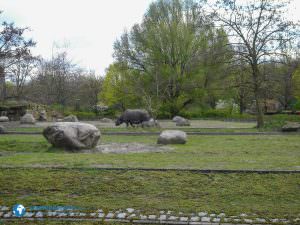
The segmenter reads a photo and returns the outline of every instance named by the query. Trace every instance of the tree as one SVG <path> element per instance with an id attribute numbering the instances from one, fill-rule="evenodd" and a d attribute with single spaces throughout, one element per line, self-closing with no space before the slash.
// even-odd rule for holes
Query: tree
<path id="1" fill-rule="evenodd" d="M 86 107 L 91 109 L 93 106 L 97 105 L 100 100 L 99 97 L 99 93 L 100 93 L 102 89 L 103 79 L 102 77 L 96 75 L 95 72 L 91 71 L 87 73 L 83 73 L 78 79 L 79 84 L 78 91 L 78 97 L 80 104 Z"/>
<path id="2" fill-rule="evenodd" d="M 116 63 L 109 66 L 107 70 L 105 78 L 103 82 L 102 90 L 100 93 L 100 101 L 108 105 L 112 106 L 116 106 L 123 111 L 130 107 L 138 107 L 141 102 L 141 95 L 138 95 L 136 91 L 135 92 L 136 87 L 134 81 L 135 79 L 130 71 L 125 68 L 120 64 Z"/>
<path id="3" fill-rule="evenodd" d="M 144 17 L 143 22 L 134 26 L 130 32 L 125 32 L 118 41 L 115 42 L 114 49 L 114 56 L 117 62 L 127 67 L 130 72 L 136 75 L 135 81 L 137 82 L 138 95 L 142 96 L 143 101 L 147 106 L 153 109 L 149 111 L 156 111 L 163 106 L 172 117 L 192 103 L 203 94 L 203 86 L 205 70 L 204 61 L 208 53 L 212 57 L 212 52 L 207 49 L 220 42 L 224 43 L 224 33 L 216 31 L 213 27 L 209 18 L 204 12 L 202 7 L 205 3 L 205 1 L 196 2 L 191 0 L 159 0 L 152 3 Z M 207 87 L 210 86 L 210 79 L 207 79 Z M 217 74 L 206 73 L 207 76 L 213 76 Z M 209 62 L 205 66 L 211 66 Z"/>
<path id="4" fill-rule="evenodd" d="M 59 104 L 63 106 L 70 104 L 75 104 L 74 95 L 75 97 L 78 90 L 79 85 L 77 81 L 80 76 L 83 70 L 79 68 L 68 58 L 67 52 L 63 51 L 56 54 L 49 60 L 44 59 L 40 59 L 38 64 L 36 76 L 33 77 L 29 85 L 32 89 L 31 94 L 31 99 L 38 102 L 45 104 Z M 69 101 L 73 101 L 72 103 Z"/>
<path id="5" fill-rule="evenodd" d="M 16 62 L 8 68 L 7 73 L 10 80 L 14 85 L 14 90 L 13 97 L 19 99 L 24 96 L 24 89 L 25 85 L 33 75 L 33 73 L 36 68 L 38 59 L 37 58 L 30 55 L 24 55 L 17 58 L 16 57 Z"/>
<path id="6" fill-rule="evenodd" d="M 217 8 L 214 13 L 216 19 L 216 23 L 222 25 L 230 37 L 230 43 L 234 52 L 238 58 L 242 58 L 243 61 L 248 64 L 251 69 L 252 90 L 255 98 L 257 113 L 257 127 L 262 127 L 264 124 L 262 104 L 261 99 L 262 87 L 264 77 L 260 67 L 265 63 L 278 60 L 281 56 L 280 51 L 280 46 L 294 38 L 298 35 L 295 24 L 290 21 L 287 21 L 284 17 L 284 12 L 290 1 L 264 0 L 251 0 L 247 1 L 225 0 L 220 0 L 216 5 Z"/>
<path id="7" fill-rule="evenodd" d="M 22 56 L 30 55 L 30 48 L 36 45 L 31 39 L 27 40 L 24 36 L 24 33 L 30 28 L 21 28 L 17 27 L 12 23 L 8 23 L 4 21 L 0 29 L 0 101 L 4 101 L 6 98 L 6 69 L 15 63 Z M 0 10 L 0 17 L 2 13 Z"/>

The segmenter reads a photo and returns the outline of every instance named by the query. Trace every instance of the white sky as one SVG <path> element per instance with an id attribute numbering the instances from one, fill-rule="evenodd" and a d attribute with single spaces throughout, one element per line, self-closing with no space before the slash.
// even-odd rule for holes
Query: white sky
<path id="1" fill-rule="evenodd" d="M 122 34 L 125 29 L 130 29 L 134 23 L 140 23 L 143 16 L 152 0 L 0 0 L 0 10 L 4 11 L 3 15 L 6 20 L 12 22 L 21 27 L 30 27 L 32 31 L 27 35 L 37 41 L 37 46 L 32 53 L 46 57 L 50 57 L 52 53 L 52 47 L 54 42 L 62 43 L 69 42 L 69 53 L 74 62 L 88 69 L 94 70 L 99 74 L 104 75 L 105 70 L 113 60 L 112 56 L 113 50 L 113 43 Z M 291 12 L 288 13 L 294 18 L 300 19 L 300 0 L 294 0 L 291 6 Z"/>

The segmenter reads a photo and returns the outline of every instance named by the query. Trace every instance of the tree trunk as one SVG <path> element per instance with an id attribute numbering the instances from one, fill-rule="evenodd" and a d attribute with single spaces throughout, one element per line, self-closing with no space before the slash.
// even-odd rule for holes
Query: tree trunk
<path id="1" fill-rule="evenodd" d="M 259 72 L 257 64 L 254 64 L 252 68 L 253 70 L 253 74 L 254 91 L 254 95 L 256 103 L 256 110 L 257 124 L 257 128 L 262 128 L 264 125 L 264 115 L 261 102 L 260 100 L 260 96 L 259 91 L 260 91 L 259 84 L 258 75 L 259 77 Z"/>
<path id="2" fill-rule="evenodd" d="M 5 75 L 5 71 L 4 67 L 0 66 L 0 101 L 3 101 L 1 102 L 5 101 L 6 97 L 6 88 Z"/>

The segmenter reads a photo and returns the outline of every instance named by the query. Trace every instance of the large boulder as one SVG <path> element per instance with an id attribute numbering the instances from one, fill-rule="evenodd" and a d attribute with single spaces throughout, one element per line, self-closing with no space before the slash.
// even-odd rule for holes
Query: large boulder
<path id="1" fill-rule="evenodd" d="M 187 136 L 185 132 L 177 130 L 164 130 L 160 135 L 157 142 L 159 144 L 167 145 L 168 144 L 185 144 L 187 140 Z"/>
<path id="2" fill-rule="evenodd" d="M 0 122 L 9 122 L 9 118 L 6 116 L 1 116 L 0 118 Z"/>
<path id="3" fill-rule="evenodd" d="M 22 118 L 21 116 L 20 123 L 23 124 L 35 124 L 36 122 L 36 121 L 32 114 L 28 113 L 26 113 Z"/>
<path id="4" fill-rule="evenodd" d="M 179 116 L 176 116 L 171 120 L 176 123 L 176 126 L 190 126 L 190 121 L 184 118 Z"/>
<path id="5" fill-rule="evenodd" d="M 63 117 L 65 118 L 61 121 L 64 122 L 78 122 L 78 118 L 74 115 L 70 115 L 66 117 Z"/>
<path id="6" fill-rule="evenodd" d="M 64 122 L 60 123 L 56 123 L 44 129 L 43 134 L 46 139 L 55 147 L 60 147 L 64 148 L 68 150 L 73 150 L 90 149 L 95 148 L 100 138 L 101 134 L 99 130 L 93 125 L 84 123 L 74 122 Z"/>
<path id="7" fill-rule="evenodd" d="M 172 121 L 176 123 L 181 120 L 185 120 L 186 119 L 180 116 L 176 116 L 174 117 L 173 117 Z"/>
<path id="8" fill-rule="evenodd" d="M 300 123 L 293 122 L 289 122 L 283 126 L 282 129 L 283 132 L 295 132 L 299 130 L 300 130 Z"/>
<path id="9" fill-rule="evenodd" d="M 180 120 L 176 122 L 176 126 L 190 126 L 190 121 L 186 119 L 182 120 Z"/>

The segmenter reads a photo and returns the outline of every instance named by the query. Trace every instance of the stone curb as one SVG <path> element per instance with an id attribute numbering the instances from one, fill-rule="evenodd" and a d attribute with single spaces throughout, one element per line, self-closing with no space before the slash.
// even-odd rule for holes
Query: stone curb
<path id="1" fill-rule="evenodd" d="M 178 225 L 249 225 L 249 224 L 226 223 L 217 223 L 197 222 L 183 222 L 169 221 L 149 220 L 132 220 L 114 219 L 107 219 L 101 220 L 101 219 L 81 218 L 11 218 L 1 219 L 4 221 L 14 221 L 18 220 L 37 221 L 43 221 L 47 220 L 58 221 L 86 221 L 103 222 L 103 221 L 108 223 L 113 222 L 125 223 L 138 224 L 159 224 Z M 255 223 L 250 225 L 270 225 L 272 224 L 258 224 Z"/>
<path id="2" fill-rule="evenodd" d="M 103 212 L 102 208 L 96 211 L 90 212 L 82 210 L 39 210 L 28 207 L 29 210 L 20 218 L 15 217 L 9 207 L 4 206 L 0 206 L 0 220 L 16 220 L 20 219 L 29 220 L 52 220 L 89 221 L 119 222 L 123 223 L 146 224 L 163 224 L 186 225 L 229 225 L 233 224 L 244 225 L 260 225 L 283 224 L 299 224 L 300 220 L 300 214 L 292 220 L 282 219 L 258 218 L 256 214 L 248 215 L 243 213 L 237 216 L 228 216 L 224 213 L 214 214 L 209 214 L 206 212 L 202 212 L 185 214 L 181 212 L 177 213 L 172 211 L 160 211 L 160 213 L 152 214 L 145 214 L 138 210 L 132 208 L 122 209 L 115 211 Z"/>

